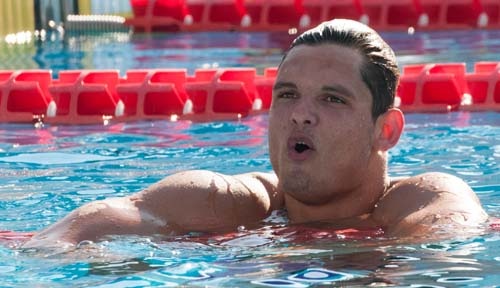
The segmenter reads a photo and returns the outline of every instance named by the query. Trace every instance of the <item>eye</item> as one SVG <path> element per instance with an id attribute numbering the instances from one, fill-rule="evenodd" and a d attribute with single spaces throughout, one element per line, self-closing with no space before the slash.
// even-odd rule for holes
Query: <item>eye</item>
<path id="1" fill-rule="evenodd" d="M 297 98 L 297 94 L 293 92 L 289 91 L 280 91 L 276 93 L 277 97 L 277 98 L 286 99 L 293 99 Z"/>
<path id="2" fill-rule="evenodd" d="M 342 104 L 346 104 L 346 101 L 341 97 L 334 95 L 326 95 L 325 98 L 326 101 L 328 102 Z"/>

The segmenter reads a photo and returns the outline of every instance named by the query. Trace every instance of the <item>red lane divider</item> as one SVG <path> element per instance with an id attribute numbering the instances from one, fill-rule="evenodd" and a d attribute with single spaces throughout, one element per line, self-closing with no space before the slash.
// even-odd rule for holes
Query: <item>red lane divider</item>
<path id="1" fill-rule="evenodd" d="M 18 71 L 4 70 L 0 70 L 0 122 L 31 122 L 34 115 L 41 115 L 54 116 L 56 112 L 56 105 L 53 100 L 51 95 L 48 90 L 51 82 L 51 73 L 47 70 L 24 70 Z"/>
<path id="2" fill-rule="evenodd" d="M 165 118 L 165 115 L 179 115 L 183 114 L 183 108 L 188 97 L 184 87 L 187 80 L 187 73 L 185 69 L 170 69 L 166 70 L 128 70 L 126 76 L 116 87 L 117 93 L 123 102 L 125 107 L 124 113 L 122 118 L 129 118 L 126 120 L 149 119 L 158 119 Z"/>
<path id="3" fill-rule="evenodd" d="M 320 0 L 130 0 L 134 16 L 125 22 L 137 31 L 141 32 L 164 31 L 200 31 L 223 30 L 264 31 L 285 31 L 291 28 L 304 29 L 313 27 L 321 22 L 337 18 L 345 18 L 358 20 L 379 30 L 405 30 L 411 27 L 421 29 L 500 28 L 500 1 L 496 0 L 345 0 L 328 1 Z"/>
<path id="4" fill-rule="evenodd" d="M 410 65 L 403 68 L 403 73 L 400 79 L 397 95 L 400 100 L 399 107 L 403 110 L 409 112 L 446 112 L 458 109 L 464 95 L 468 93 L 467 86 L 465 80 L 465 63 L 446 63 L 444 64 L 434 64 Z"/>
<path id="5" fill-rule="evenodd" d="M 260 97 L 256 94 L 257 92 L 255 86 L 256 70 L 253 68 L 235 68 L 231 69 L 202 69 L 195 71 L 195 78 L 190 82 L 186 83 L 186 89 L 190 97 L 184 110 L 183 119 L 202 120 L 207 118 L 216 120 L 223 119 L 237 119 L 245 116 L 262 108 Z M 192 110 L 190 107 L 192 102 Z"/>
<path id="6" fill-rule="evenodd" d="M 500 62 L 477 62 L 474 67 L 474 72 L 466 75 L 467 83 L 471 93 L 472 99 L 467 103 L 460 108 L 464 110 L 477 111 L 500 110 Z"/>
<path id="7" fill-rule="evenodd" d="M 387 0 L 383 1 L 371 0 L 361 0 L 361 4 L 363 8 L 363 22 L 373 27 L 377 27 L 377 29 L 400 29 L 398 28 L 406 29 L 411 26 L 417 26 L 419 17 L 422 12 L 415 4 L 418 1 L 410 0 Z"/>
<path id="8" fill-rule="evenodd" d="M 160 119 L 171 120 L 183 119 L 198 121 L 233 120 L 250 115 L 268 111 L 271 105 L 272 89 L 277 73 L 277 67 L 269 67 L 264 70 L 262 74 L 258 74 L 255 68 L 236 68 L 198 69 L 190 76 L 185 69 L 154 69 L 130 70 L 121 78 L 117 70 L 70 70 L 60 72 L 59 79 L 52 79 L 50 70 L 0 70 L 0 122 L 19 122 L 23 123 L 42 122 L 52 124 L 73 124 L 102 123 L 108 121 L 130 121 Z M 405 112 L 445 112 L 458 110 L 473 111 L 500 111 L 500 62 L 476 62 L 472 72 L 466 73 L 465 63 L 438 63 L 404 66 L 402 72 L 396 95 L 395 105 Z"/>
<path id="9" fill-rule="evenodd" d="M 165 31 L 177 31 L 181 30 L 188 31 L 217 30 L 231 30 L 238 26 L 245 27 L 249 26 L 251 19 L 244 5 L 243 0 L 212 0 L 208 1 L 202 0 L 157 0 L 153 1 L 143 0 L 130 0 L 134 16 L 133 18 L 127 19 L 126 23 L 134 27 L 134 30 L 142 32 Z"/>
<path id="10" fill-rule="evenodd" d="M 249 15 L 251 24 L 241 29 L 260 30 L 286 30 L 291 27 L 298 27 L 302 28 L 310 26 L 310 18 L 305 12 L 302 0 L 283 0 L 279 1 L 259 0 L 254 0 L 250 1 L 246 1 L 244 6 L 247 10 Z"/>
<path id="11" fill-rule="evenodd" d="M 102 122 L 104 118 L 109 118 L 123 115 L 124 106 L 116 91 L 116 86 L 119 81 L 119 72 L 116 70 L 98 70 L 94 71 L 86 70 L 71 70 L 60 72 L 58 80 L 54 80 L 49 88 L 58 108 L 57 114 L 53 117 L 48 117 L 43 122 L 58 123 L 91 123 Z"/>
<path id="12" fill-rule="evenodd" d="M 264 76 L 257 76 L 255 80 L 255 87 L 260 99 L 262 106 L 262 110 L 269 110 L 271 105 L 272 95 L 272 88 L 274 84 L 277 73 L 277 67 L 269 67 L 264 70 Z"/>
<path id="13" fill-rule="evenodd" d="M 365 15 L 364 7 L 362 5 L 360 0 L 339 0 L 335 1 L 313 0 L 304 0 L 303 5 L 306 13 L 310 18 L 310 27 L 314 27 L 324 21 L 336 18 L 345 18 L 349 19 L 360 20 L 366 23 L 366 20 L 363 19 L 363 15 Z"/>

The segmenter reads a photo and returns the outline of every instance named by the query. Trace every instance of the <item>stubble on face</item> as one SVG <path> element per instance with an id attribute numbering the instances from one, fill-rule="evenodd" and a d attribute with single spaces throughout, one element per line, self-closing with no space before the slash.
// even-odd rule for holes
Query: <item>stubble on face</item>
<path id="1" fill-rule="evenodd" d="M 322 101 L 311 113 L 319 113 L 322 122 L 318 125 L 305 132 L 317 137 L 317 144 L 322 145 L 320 150 L 305 161 L 300 163 L 294 162 L 287 158 L 286 146 L 283 142 L 296 128 L 290 118 L 293 108 L 287 108 L 285 104 L 274 103 L 275 95 L 270 114 L 269 138 L 271 162 L 279 179 L 279 189 L 301 202 L 309 204 L 320 204 L 341 197 L 351 189 L 355 189 L 363 177 L 363 172 L 372 152 L 371 145 L 373 134 L 373 124 L 371 118 L 371 95 L 362 81 L 359 70 L 362 60 L 361 56 L 348 48 L 330 44 L 336 47 L 329 47 L 325 50 L 321 50 L 323 46 L 310 46 L 293 48 L 285 60 L 290 62 L 281 65 L 277 80 L 296 84 L 300 93 L 300 97 L 322 97 L 322 93 L 318 87 L 341 85 L 350 89 L 356 94 L 355 103 L 350 106 L 324 106 Z M 369 103 L 361 104 L 358 95 L 363 95 L 364 99 L 369 99 Z"/>

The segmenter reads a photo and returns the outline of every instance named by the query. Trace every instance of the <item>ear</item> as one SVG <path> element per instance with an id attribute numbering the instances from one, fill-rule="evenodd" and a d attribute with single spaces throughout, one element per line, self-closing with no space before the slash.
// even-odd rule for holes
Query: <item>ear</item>
<path id="1" fill-rule="evenodd" d="M 386 151 L 396 145 L 403 131 L 404 127 L 404 116 L 401 110 L 397 108 L 391 108 L 386 112 L 378 117 L 376 125 L 376 137 L 375 141 L 377 145 L 378 150 Z"/>

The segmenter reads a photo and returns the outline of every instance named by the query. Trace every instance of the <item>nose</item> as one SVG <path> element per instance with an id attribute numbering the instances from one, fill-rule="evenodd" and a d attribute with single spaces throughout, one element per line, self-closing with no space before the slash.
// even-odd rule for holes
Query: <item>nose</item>
<path id="1" fill-rule="evenodd" d="M 306 127 L 307 126 L 315 126 L 318 122 L 318 117 L 315 110 L 312 106 L 313 105 L 304 101 L 299 102 L 301 103 L 297 103 L 292 112 L 290 116 L 291 121 L 295 125 Z"/>

